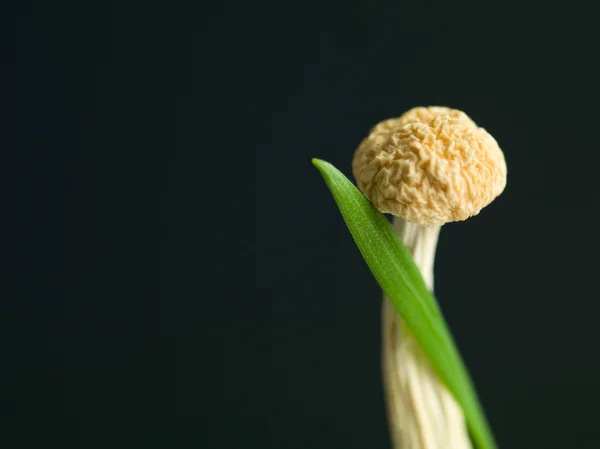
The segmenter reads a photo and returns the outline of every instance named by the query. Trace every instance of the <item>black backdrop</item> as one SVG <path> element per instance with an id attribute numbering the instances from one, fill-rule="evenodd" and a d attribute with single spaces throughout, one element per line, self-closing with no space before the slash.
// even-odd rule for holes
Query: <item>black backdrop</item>
<path id="1" fill-rule="evenodd" d="M 3 177 L 15 212 L 5 216 L 9 294 L 2 298 L 7 381 L 2 384 L 7 448 L 381 448 L 389 448 L 379 376 L 379 292 L 310 158 L 326 158 L 350 176 L 351 154 L 371 125 L 417 105 L 440 104 L 462 109 L 497 138 L 506 155 L 509 171 L 507 191 L 475 219 L 443 227 L 436 265 L 436 292 L 473 376 L 501 448 L 599 448 L 600 378 L 597 278 L 598 90 L 596 11 L 569 5 L 432 2 L 296 3 L 156 1 L 26 2 L 14 16 L 16 65 L 7 87 L 17 92 L 16 143 Z"/>

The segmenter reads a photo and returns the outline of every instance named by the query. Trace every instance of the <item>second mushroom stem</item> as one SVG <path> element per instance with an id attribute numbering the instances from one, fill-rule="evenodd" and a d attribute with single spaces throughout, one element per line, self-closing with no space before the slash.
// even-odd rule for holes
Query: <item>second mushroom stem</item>
<path id="1" fill-rule="evenodd" d="M 472 449 L 461 408 L 433 370 L 427 357 L 387 297 L 384 296 L 382 311 L 382 334 L 383 342 L 382 351 L 384 391 L 387 405 L 390 430 L 394 449 Z M 428 227 L 409 223 L 395 216 L 393 227 L 411 253 L 429 290 L 433 290 L 433 266 L 440 226 Z"/>

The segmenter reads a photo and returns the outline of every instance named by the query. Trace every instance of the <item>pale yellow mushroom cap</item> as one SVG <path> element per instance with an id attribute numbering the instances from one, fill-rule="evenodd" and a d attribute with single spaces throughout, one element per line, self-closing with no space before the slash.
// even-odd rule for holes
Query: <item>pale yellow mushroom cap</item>
<path id="1" fill-rule="evenodd" d="M 442 115 L 447 115 L 458 120 L 466 125 L 476 127 L 476 124 L 463 112 L 459 110 L 441 106 L 431 106 L 427 107 L 415 107 L 406 112 L 400 117 L 388 119 L 381 122 L 376 125 L 370 130 L 370 134 L 389 133 L 398 128 L 414 122 L 423 123 L 430 123 L 436 117 Z"/>
<path id="2" fill-rule="evenodd" d="M 461 221 L 477 214 L 503 191 L 506 183 L 506 166 L 504 156 L 495 139 L 483 129 L 477 127 L 463 112 L 457 111 L 450 114 L 434 116 L 429 123 L 415 121 L 396 127 L 376 126 L 356 151 L 353 162 L 353 173 L 359 187 L 379 211 L 392 214 L 413 223 L 424 225 L 441 225 L 448 222 Z M 426 117 L 422 110 L 414 113 L 414 117 Z M 429 111 L 433 108 L 420 108 Z"/>

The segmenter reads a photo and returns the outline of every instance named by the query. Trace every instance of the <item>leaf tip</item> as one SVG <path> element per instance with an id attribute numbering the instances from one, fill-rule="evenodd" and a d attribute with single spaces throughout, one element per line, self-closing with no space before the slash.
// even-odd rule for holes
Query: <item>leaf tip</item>
<path id="1" fill-rule="evenodd" d="M 321 175 L 325 177 L 327 173 L 327 168 L 331 165 L 327 162 L 323 160 L 316 158 L 312 158 L 311 160 L 313 165 L 318 169 L 321 174 Z"/>
<path id="2" fill-rule="evenodd" d="M 322 165 L 323 161 L 320 159 L 316 158 L 312 158 L 311 161 L 314 166 L 320 169 Z"/>

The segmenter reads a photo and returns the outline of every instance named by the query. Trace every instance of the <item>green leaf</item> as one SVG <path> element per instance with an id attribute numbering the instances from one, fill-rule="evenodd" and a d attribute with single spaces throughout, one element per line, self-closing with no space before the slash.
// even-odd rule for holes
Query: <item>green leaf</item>
<path id="1" fill-rule="evenodd" d="M 313 159 L 313 163 L 319 170 L 332 193 L 351 233 L 362 255 L 380 286 L 414 335 L 429 358 L 435 371 L 448 388 L 462 408 L 472 438 L 479 449 L 496 449 L 496 444 L 470 378 L 454 342 L 453 338 L 435 300 L 427 288 L 411 255 L 386 219 L 341 172 L 332 165 L 322 160 Z"/>

